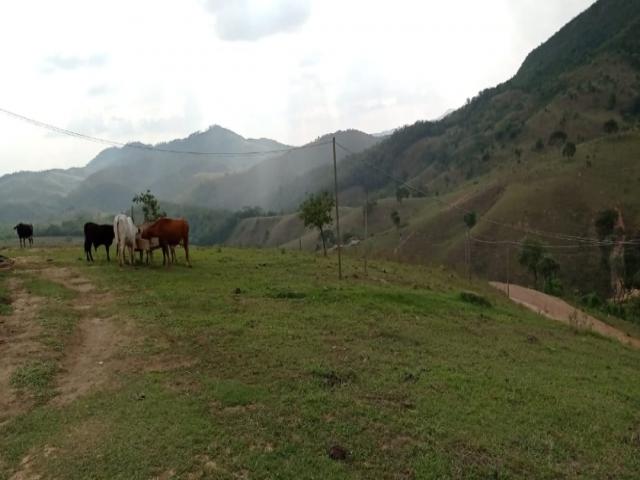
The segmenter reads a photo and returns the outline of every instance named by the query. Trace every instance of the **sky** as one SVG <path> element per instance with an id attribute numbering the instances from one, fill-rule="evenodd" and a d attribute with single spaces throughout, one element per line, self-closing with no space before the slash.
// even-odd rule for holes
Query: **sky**
<path id="1" fill-rule="evenodd" d="M 217 124 L 250 138 L 268 137 L 290 145 L 301 145 L 329 132 L 351 128 L 373 133 L 388 130 L 420 120 L 437 118 L 445 111 L 463 105 L 466 99 L 513 76 L 529 52 L 592 4 L 593 0 L 350 0 L 112 0 L 104 3 L 92 0 L 27 0 L 0 3 L 0 59 L 0 108 L 84 134 L 125 142 L 138 141 L 153 143 L 179 138 Z M 35 127 L 0 113 L 0 173 L 84 166 L 105 146 L 83 141 Z"/>

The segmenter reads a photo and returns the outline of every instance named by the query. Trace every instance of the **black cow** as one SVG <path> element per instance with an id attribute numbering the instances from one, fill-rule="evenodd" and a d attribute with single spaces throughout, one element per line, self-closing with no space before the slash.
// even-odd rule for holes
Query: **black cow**
<path id="1" fill-rule="evenodd" d="M 21 248 L 27 246 L 27 239 L 29 242 L 29 246 L 33 246 L 33 225 L 29 224 L 20 223 L 14 226 L 14 230 L 16 230 L 19 237 L 20 245 Z"/>
<path id="2" fill-rule="evenodd" d="M 84 226 L 84 233 L 85 237 L 84 246 L 87 261 L 94 261 L 94 260 L 91 250 L 92 245 L 97 252 L 97 247 L 104 244 L 107 254 L 107 260 L 110 261 L 109 250 L 113 242 L 115 236 L 113 226 L 109 224 L 99 225 L 88 221 Z"/>

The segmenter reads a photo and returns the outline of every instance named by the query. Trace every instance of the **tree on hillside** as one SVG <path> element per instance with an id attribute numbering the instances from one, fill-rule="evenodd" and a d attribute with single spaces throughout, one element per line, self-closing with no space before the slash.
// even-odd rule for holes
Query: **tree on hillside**
<path id="1" fill-rule="evenodd" d="M 606 209 L 599 212 L 596 217 L 594 223 L 598 239 L 602 242 L 600 245 L 601 259 L 601 266 L 608 285 L 612 267 L 611 262 L 611 257 L 614 247 L 614 239 L 615 227 L 618 220 L 618 212 L 613 209 Z"/>
<path id="2" fill-rule="evenodd" d="M 410 194 L 410 193 L 409 189 L 404 186 L 398 186 L 396 190 L 396 198 L 399 203 L 401 203 L 404 197 L 405 198 L 409 198 Z"/>
<path id="3" fill-rule="evenodd" d="M 618 132 L 619 130 L 619 126 L 616 120 L 615 119 L 611 119 L 604 123 L 603 128 L 606 134 L 613 134 Z"/>
<path id="4" fill-rule="evenodd" d="M 538 152 L 538 153 L 543 151 L 544 149 L 544 143 L 542 139 L 540 138 L 538 138 L 532 149 L 533 151 Z"/>
<path id="5" fill-rule="evenodd" d="M 475 211 L 465 213 L 463 219 L 467 229 L 466 247 L 465 258 L 467 265 L 467 275 L 470 276 L 471 266 L 471 241 L 470 232 L 472 228 L 476 225 L 477 220 Z"/>
<path id="6" fill-rule="evenodd" d="M 601 241 L 606 239 L 611 236 L 614 232 L 615 226 L 618 220 L 618 212 L 613 209 L 606 209 L 599 212 L 596 217 L 594 224 L 595 224 L 596 232 L 598 237 Z"/>
<path id="7" fill-rule="evenodd" d="M 559 146 L 564 144 L 567 140 L 567 135 L 564 131 L 558 130 L 552 133 L 549 138 L 548 143 L 549 145 L 554 146 Z"/>
<path id="8" fill-rule="evenodd" d="M 391 212 L 390 217 L 393 223 L 398 230 L 400 228 L 401 220 L 399 213 L 400 212 L 393 210 L 395 211 Z"/>
<path id="9" fill-rule="evenodd" d="M 540 263 L 544 254 L 544 247 L 538 240 L 526 238 L 523 244 L 518 259 L 519 263 L 529 271 L 534 277 L 534 285 L 537 289 Z"/>
<path id="10" fill-rule="evenodd" d="M 562 287 L 557 277 L 560 270 L 560 265 L 550 254 L 544 254 L 538 264 L 538 268 L 543 280 L 543 291 L 548 294 L 557 295 L 561 294 Z"/>
<path id="11" fill-rule="evenodd" d="M 640 232 L 637 232 L 630 241 L 629 245 L 625 246 L 624 253 L 624 286 L 627 291 L 630 291 L 634 289 L 640 289 Z"/>
<path id="12" fill-rule="evenodd" d="M 564 147 L 561 155 L 571 158 L 575 155 L 577 149 L 575 143 L 571 142 L 567 142 Z"/>
<path id="13" fill-rule="evenodd" d="M 147 188 L 146 192 L 140 193 L 136 195 L 132 198 L 133 203 L 141 205 L 143 212 L 145 222 L 152 222 L 162 217 L 166 217 L 166 212 L 161 210 L 157 198 Z"/>
<path id="14" fill-rule="evenodd" d="M 304 223 L 305 227 L 311 226 L 318 228 L 322 239 L 324 256 L 326 256 L 326 245 L 324 227 L 332 224 L 331 210 L 335 204 L 332 196 L 325 191 L 315 195 L 311 194 L 300 206 L 300 211 L 299 216 Z"/>

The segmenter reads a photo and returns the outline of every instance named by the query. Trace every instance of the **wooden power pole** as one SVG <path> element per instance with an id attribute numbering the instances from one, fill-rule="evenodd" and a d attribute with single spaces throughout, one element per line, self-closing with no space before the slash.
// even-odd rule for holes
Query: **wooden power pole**
<path id="1" fill-rule="evenodd" d="M 335 136 L 332 140 L 333 154 L 334 177 L 335 199 L 336 221 L 337 241 L 338 261 L 339 275 L 339 279 L 342 279 L 341 252 L 341 241 L 340 230 L 339 211 L 338 194 L 337 171 L 336 148 Z"/>
<path id="2" fill-rule="evenodd" d="M 363 241 L 364 255 L 364 270 L 365 276 L 368 275 L 367 264 L 367 248 L 368 226 L 368 191 L 365 187 L 365 196 L 364 219 L 364 237 Z"/>
<path id="3" fill-rule="evenodd" d="M 507 293 L 509 299 L 510 297 L 510 251 L 508 243 L 506 248 L 507 256 L 506 260 L 507 280 Z"/>

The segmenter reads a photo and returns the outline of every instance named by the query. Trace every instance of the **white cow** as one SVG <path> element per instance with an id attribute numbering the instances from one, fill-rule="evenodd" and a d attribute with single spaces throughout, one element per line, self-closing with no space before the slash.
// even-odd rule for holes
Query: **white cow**
<path id="1" fill-rule="evenodd" d="M 133 251 L 136 246 L 136 234 L 138 233 L 138 229 L 134 224 L 131 218 L 124 214 L 119 214 L 115 216 L 113 225 L 114 227 L 115 240 L 119 261 L 119 265 L 122 266 L 125 260 L 125 248 L 128 248 L 130 253 L 130 261 L 131 265 L 134 265 L 134 255 Z"/>

